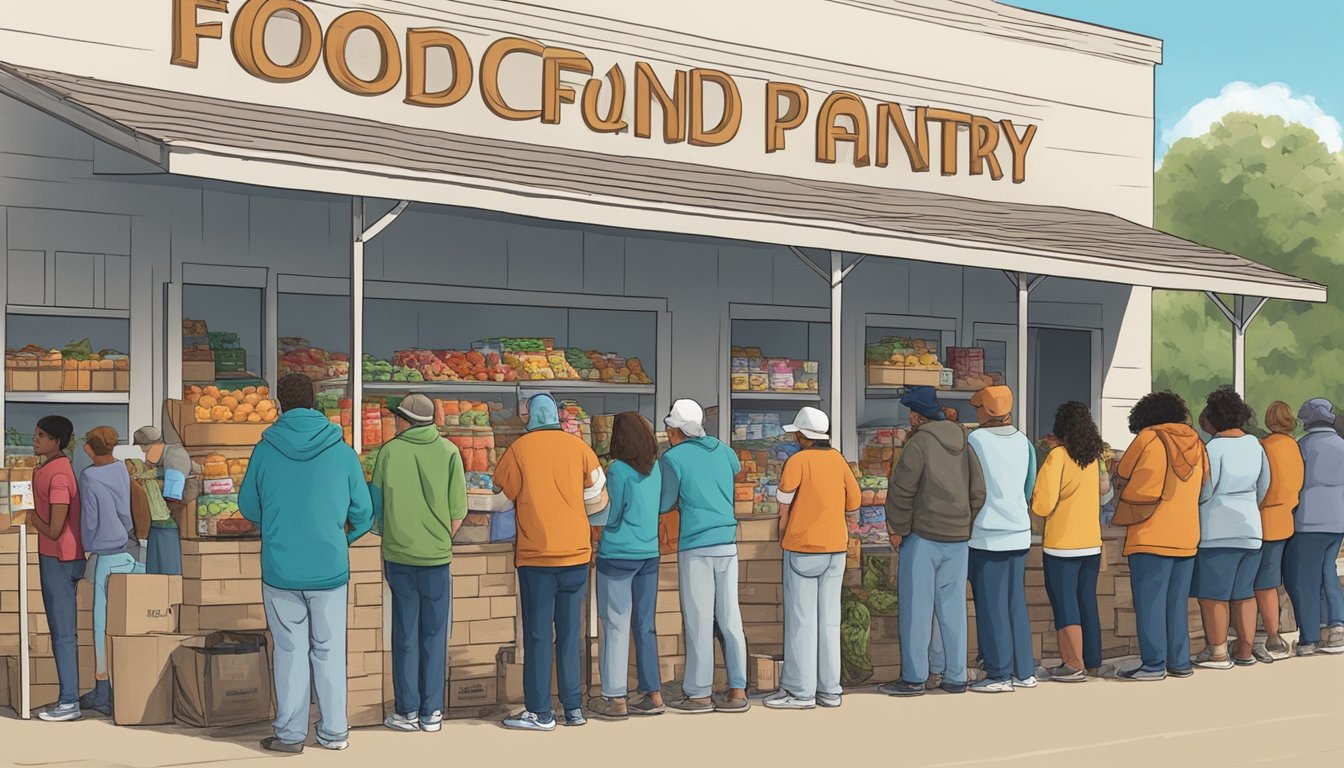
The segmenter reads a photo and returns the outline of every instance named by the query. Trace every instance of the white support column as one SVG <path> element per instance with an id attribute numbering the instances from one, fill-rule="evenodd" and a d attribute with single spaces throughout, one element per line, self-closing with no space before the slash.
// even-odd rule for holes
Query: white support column
<path id="1" fill-rule="evenodd" d="M 362 427 L 362 396 L 363 392 L 362 379 L 364 287 L 364 197 L 352 197 L 351 260 L 350 270 L 351 334 L 349 375 L 352 410 L 352 444 L 356 453 L 362 453 L 363 442 Z"/>
<path id="2" fill-rule="evenodd" d="M 834 445 L 839 449 L 842 445 L 841 438 L 842 434 L 841 423 L 843 415 L 842 402 L 845 389 L 843 385 L 842 348 L 843 315 L 842 311 L 843 281 L 846 273 L 843 269 L 843 260 L 842 253 L 838 251 L 831 251 L 831 287 L 830 348 L 831 366 L 829 382 L 831 437 Z"/>
<path id="3" fill-rule="evenodd" d="M 1017 289 L 1018 316 L 1017 321 L 1017 385 L 1014 399 L 1016 404 L 1016 424 L 1020 430 L 1034 438 L 1040 436 L 1030 435 L 1028 420 L 1029 413 L 1028 403 L 1029 331 L 1029 301 L 1031 292 L 1044 280 L 1045 276 L 1033 277 L 1025 273 L 1005 273 Z"/>
<path id="4" fill-rule="evenodd" d="M 1221 297 L 1211 292 L 1205 292 L 1207 296 L 1232 325 L 1233 341 L 1233 386 L 1236 392 L 1246 398 L 1246 371 L 1245 338 L 1247 329 L 1267 303 L 1268 299 L 1242 296 L 1234 296 L 1233 307 L 1228 307 Z"/>

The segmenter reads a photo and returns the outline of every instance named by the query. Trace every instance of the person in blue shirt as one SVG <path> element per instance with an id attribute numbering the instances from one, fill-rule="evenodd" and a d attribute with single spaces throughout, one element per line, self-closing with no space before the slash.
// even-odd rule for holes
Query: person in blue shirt
<path id="1" fill-rule="evenodd" d="M 637 412 L 618 413 L 613 424 L 607 482 L 609 504 L 606 511 L 589 519 L 593 525 L 603 527 L 597 553 L 597 603 L 602 629 L 601 662 L 602 697 L 589 704 L 589 709 L 600 718 L 620 720 L 632 715 L 656 715 L 664 712 L 655 624 L 659 563 L 659 520 L 662 484 L 661 471 L 657 471 L 658 447 L 651 423 Z M 640 700 L 628 702 L 628 663 L 632 628 L 635 643 Z"/>
<path id="2" fill-rule="evenodd" d="M 742 466 L 731 448 L 705 433 L 703 408 L 693 400 L 676 400 L 666 421 L 670 447 L 661 460 L 661 512 L 677 508 L 680 516 L 678 567 L 686 647 L 685 698 L 672 704 L 673 708 L 690 713 L 747 711 L 750 707 L 746 694 L 746 644 L 738 597 L 737 523 L 734 512 L 734 481 Z M 712 696 L 715 623 L 722 635 L 729 690 L 726 695 Z"/>
<path id="3" fill-rule="evenodd" d="M 319 746 L 339 751 L 348 747 L 346 643 L 349 570 L 348 546 L 371 530 L 373 518 L 371 497 L 358 456 L 343 440 L 341 429 L 316 410 L 313 382 L 301 373 L 280 378 L 277 389 L 283 415 L 265 431 L 251 458 L 238 498 L 241 513 L 261 531 L 263 598 L 268 626 L 273 637 L 276 710 L 275 736 L 261 741 L 263 749 L 287 753 L 301 753 L 309 731 L 310 678 L 315 686 L 321 715 L 316 734 Z"/>

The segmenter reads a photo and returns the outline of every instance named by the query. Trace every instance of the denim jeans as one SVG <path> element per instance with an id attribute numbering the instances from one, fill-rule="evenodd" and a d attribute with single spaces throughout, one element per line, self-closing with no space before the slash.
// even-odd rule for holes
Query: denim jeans
<path id="1" fill-rule="evenodd" d="M 1341 546 L 1344 546 L 1344 536 L 1337 534 L 1331 549 L 1327 551 L 1323 569 L 1324 589 L 1321 621 L 1324 626 L 1331 627 L 1344 627 L 1344 585 L 1340 580 L 1337 561 Z"/>
<path id="2" fill-rule="evenodd" d="M 1082 632 L 1082 655 L 1085 667 L 1092 669 L 1102 666 L 1102 643 L 1097 591 L 1101 560 L 1100 554 L 1081 557 L 1060 557 L 1044 554 L 1044 570 L 1047 592 L 1052 607 L 1057 631 L 1071 625 L 1080 625 Z"/>
<path id="3" fill-rule="evenodd" d="M 1130 576 L 1143 671 L 1190 670 L 1191 664 L 1188 605 L 1194 566 L 1194 557 L 1179 558 L 1140 553 L 1129 556 Z"/>
<path id="4" fill-rule="evenodd" d="M 622 698 L 628 695 L 628 672 L 630 640 L 633 631 L 636 654 L 639 691 L 643 693 L 661 692 L 661 682 L 655 624 L 659 558 L 653 557 L 642 560 L 627 560 L 599 558 L 597 562 L 597 601 L 602 630 L 600 661 L 602 695 L 607 698 Z"/>
<path id="5" fill-rule="evenodd" d="M 59 704 L 73 704 L 79 702 L 79 674 L 77 628 L 77 587 L 84 574 L 86 561 L 81 559 L 67 562 L 48 556 L 39 556 L 40 585 L 46 615 L 50 630 L 60 689 Z"/>
<path id="6" fill-rule="evenodd" d="M 145 571 L 150 574 L 173 575 L 181 575 L 181 541 L 178 527 L 174 526 L 154 526 L 149 529 L 148 550 L 145 563 Z"/>
<path id="7" fill-rule="evenodd" d="M 944 678 L 948 683 L 963 684 L 967 681 L 967 615 L 965 593 L 968 576 L 968 546 L 966 542 L 937 542 L 912 534 L 904 539 L 900 548 L 898 586 L 898 622 L 901 638 L 902 680 L 911 683 L 924 683 L 930 675 L 929 649 L 935 616 L 942 636 L 945 661 Z"/>
<path id="8" fill-rule="evenodd" d="M 98 555 L 95 564 L 93 587 L 94 587 L 93 616 L 93 638 L 97 675 L 107 675 L 106 642 L 107 593 L 110 576 L 114 574 L 131 574 L 136 572 L 139 565 L 132 555 L 123 552 L 114 554 Z"/>
<path id="9" fill-rule="evenodd" d="M 841 598 L 846 553 L 802 553 L 786 551 L 783 556 L 784 636 L 784 658 L 782 667 L 781 688 L 796 698 L 805 701 L 813 700 L 818 693 L 833 696 L 841 695 L 841 652 L 840 648 Z"/>
<path id="10" fill-rule="evenodd" d="M 565 710 L 580 708 L 582 703 L 581 662 L 581 641 L 584 602 L 586 597 L 588 569 L 587 564 L 562 567 L 521 566 L 517 568 L 520 585 L 524 651 L 524 691 L 527 710 L 547 721 L 552 715 L 551 678 L 554 663 L 561 702 Z"/>
<path id="11" fill-rule="evenodd" d="M 1326 583 L 1339 551 L 1340 536 L 1332 533 L 1308 533 L 1298 532 L 1289 539 L 1284 552 L 1284 584 L 1292 605 L 1301 635 L 1299 642 L 1305 646 L 1319 643 L 1319 629 L 1328 619 L 1322 608 L 1328 610 L 1330 590 Z"/>
<path id="12" fill-rule="evenodd" d="M 439 566 L 416 566 L 385 562 L 385 573 L 392 596 L 392 668 L 396 714 L 406 716 L 417 712 L 422 720 L 445 709 L 445 688 L 448 638 L 451 625 L 452 583 L 449 563 Z"/>
<path id="13" fill-rule="evenodd" d="M 269 628 L 274 642 L 274 674 L 277 717 L 274 726 L 276 737 L 284 743 L 301 743 L 307 740 L 312 688 L 315 686 L 320 712 L 317 734 L 319 739 L 328 743 L 343 741 L 348 737 L 347 694 L 347 606 L 348 586 L 318 591 L 295 591 L 279 589 L 263 584 L 263 600 Z"/>
<path id="14" fill-rule="evenodd" d="M 678 553 L 680 589 L 686 647 L 686 661 L 683 691 L 688 698 L 702 698 L 711 696 L 715 663 L 714 644 L 714 628 L 716 623 L 723 636 L 723 648 L 730 689 L 746 689 L 746 644 L 738 597 L 739 560 L 736 554 L 725 556 L 699 555 L 694 551 Z"/>
<path id="15" fill-rule="evenodd" d="M 1008 680 L 1014 677 L 1022 681 L 1034 675 L 1035 667 L 1032 636 L 1025 592 L 1025 578 L 1027 551 L 993 551 L 970 549 L 968 569 L 976 611 L 976 623 L 979 649 L 983 657 L 988 678 L 998 681 Z"/>

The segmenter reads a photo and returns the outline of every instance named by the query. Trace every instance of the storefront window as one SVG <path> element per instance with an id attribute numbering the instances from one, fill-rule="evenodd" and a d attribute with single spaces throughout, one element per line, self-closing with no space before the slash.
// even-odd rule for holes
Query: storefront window
<path id="1" fill-rule="evenodd" d="M 183 355 L 182 377 L 184 385 L 255 386 L 265 377 L 270 363 L 262 359 L 265 351 L 264 289 L 256 288 L 188 284 L 183 287 Z"/>

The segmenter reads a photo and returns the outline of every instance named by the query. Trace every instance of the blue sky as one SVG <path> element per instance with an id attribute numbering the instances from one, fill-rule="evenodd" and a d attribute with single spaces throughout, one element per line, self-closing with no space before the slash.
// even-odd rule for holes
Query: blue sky
<path id="1" fill-rule="evenodd" d="M 1009 4 L 1164 39 L 1164 62 L 1156 71 L 1156 150 L 1160 159 L 1168 140 L 1203 133 L 1211 121 L 1233 109 L 1281 115 L 1316 128 L 1333 151 L 1341 148 L 1339 121 L 1344 119 L 1344 0 L 1005 0 Z"/>

